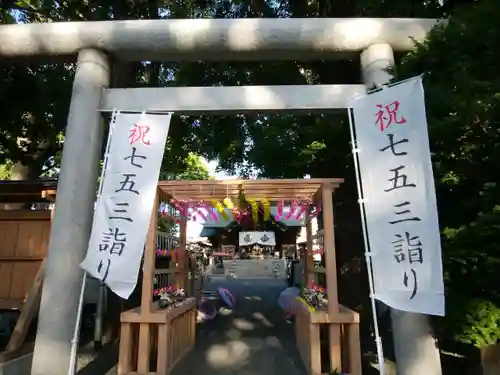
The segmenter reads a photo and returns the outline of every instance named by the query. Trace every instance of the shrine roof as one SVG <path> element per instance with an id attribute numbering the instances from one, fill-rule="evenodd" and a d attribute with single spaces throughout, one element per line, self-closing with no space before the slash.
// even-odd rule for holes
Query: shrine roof
<path id="1" fill-rule="evenodd" d="M 26 181 L 19 181 L 10 180 L 6 181 L 0 181 L 0 203 L 30 203 L 53 202 L 55 198 L 57 186 L 57 180 Z"/>
<path id="2" fill-rule="evenodd" d="M 322 178 L 320 179 L 283 179 L 277 180 L 273 179 L 219 180 L 180 180 L 160 181 L 158 184 L 160 191 L 168 197 L 179 200 L 208 201 L 212 199 L 222 200 L 227 197 L 234 199 L 238 198 L 242 191 L 247 199 L 267 199 L 271 201 L 282 200 L 305 199 L 312 199 L 324 184 L 329 185 L 334 189 L 340 186 L 344 180 L 340 178 Z"/>

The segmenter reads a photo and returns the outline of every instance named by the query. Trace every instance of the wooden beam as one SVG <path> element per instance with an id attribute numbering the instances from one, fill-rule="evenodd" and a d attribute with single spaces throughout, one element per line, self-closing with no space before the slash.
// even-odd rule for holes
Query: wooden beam
<path id="1" fill-rule="evenodd" d="M 319 187 L 311 186 L 298 186 L 294 187 L 288 186 L 273 186 L 265 185 L 260 187 L 258 186 L 244 187 L 240 189 L 236 187 L 230 186 L 226 187 L 214 185 L 215 186 L 195 186 L 187 184 L 184 186 L 160 187 L 166 192 L 170 194 L 187 191 L 195 193 L 202 193 L 207 194 L 216 193 L 220 194 L 224 193 L 231 194 L 238 194 L 242 192 L 246 195 L 263 192 L 303 192 L 309 194 L 313 194 L 317 192 Z"/>
<path id="2" fill-rule="evenodd" d="M 310 288 L 312 279 L 311 280 L 311 275 L 309 270 L 313 263 L 313 257 L 312 253 L 313 249 L 313 241 L 312 224 L 311 219 L 307 218 L 306 221 L 306 249 L 305 256 L 303 264 L 303 278 L 304 276 L 303 283 L 304 283 L 303 288 Z"/>
<path id="3" fill-rule="evenodd" d="M 327 276 L 328 306 L 329 315 L 333 316 L 338 313 L 339 309 L 337 273 L 336 262 L 335 239 L 334 228 L 333 191 L 330 186 L 326 185 L 322 187 L 322 206 L 323 228 L 323 244 L 325 259 L 325 265 Z"/>
<path id="4" fill-rule="evenodd" d="M 23 346 L 18 350 L 13 352 L 9 351 L 5 351 L 0 353 L 0 364 L 10 361 L 25 355 L 28 354 L 32 353 L 34 348 L 34 342 L 30 342 Z"/>
<path id="5" fill-rule="evenodd" d="M 248 185 L 281 185 L 279 186 L 301 184 L 310 186 L 313 185 L 319 187 L 323 184 L 336 184 L 337 186 L 344 182 L 344 178 L 312 178 L 310 179 L 246 179 L 208 180 L 175 180 L 159 181 L 158 186 L 160 187 L 181 185 L 183 186 L 187 184 L 199 186 L 200 185 L 227 185 L 231 186 Z"/>
<path id="6" fill-rule="evenodd" d="M 234 200 L 238 199 L 239 194 L 235 193 L 218 192 L 212 193 L 204 193 L 185 191 L 177 191 L 167 195 L 171 197 L 171 198 L 179 200 L 204 201 L 209 202 L 214 199 L 222 200 L 228 196 Z M 256 199 L 258 200 L 267 199 L 271 201 L 301 199 L 309 199 L 315 194 L 308 192 L 259 192 L 261 193 L 245 194 L 246 199 Z"/>
<path id="7" fill-rule="evenodd" d="M 180 227 L 179 231 L 179 235 L 178 260 L 179 268 L 181 272 L 179 281 L 180 287 L 185 289 L 185 292 L 187 292 L 188 280 L 187 268 L 189 259 L 186 254 L 187 234 L 187 219 L 181 219 L 179 226 Z"/>
<path id="8" fill-rule="evenodd" d="M 174 87 L 152 88 L 111 89 L 105 90 L 102 111 L 111 111 L 115 108 L 120 108 L 121 111 L 140 112 L 144 111 L 153 112 L 172 112 L 184 114 L 203 114 L 265 112 L 284 111 L 324 112 L 330 110 L 338 110 L 347 108 L 349 99 L 357 96 L 366 94 L 366 87 L 362 85 L 284 85 L 282 86 L 250 86 L 216 87 Z"/>
<path id="9" fill-rule="evenodd" d="M 56 190 L 43 190 L 41 193 L 41 197 L 51 202 L 55 202 L 56 198 Z"/>
<path id="10" fill-rule="evenodd" d="M 155 201 L 152 212 L 146 242 L 144 258 L 143 273 L 141 304 L 141 312 L 150 313 L 152 309 L 152 303 L 153 283 L 155 267 L 156 251 L 156 236 L 158 216 L 158 211 L 159 201 L 158 192 L 156 192 Z"/>
<path id="11" fill-rule="evenodd" d="M 36 275 L 28 294 L 27 299 L 21 311 L 21 313 L 17 321 L 13 332 L 6 347 L 6 351 L 10 352 L 14 352 L 20 349 L 24 342 L 32 321 L 39 309 L 42 287 L 46 261 L 44 258 Z"/>
<path id="12" fill-rule="evenodd" d="M 343 179 L 289 179 L 281 180 L 260 179 L 256 180 L 228 180 L 218 181 L 214 180 L 204 181 L 191 181 L 187 180 L 167 181 L 160 181 L 158 185 L 162 193 L 165 198 L 172 197 L 183 200 L 206 201 L 213 199 L 222 199 L 228 197 L 237 198 L 242 190 L 247 198 L 256 199 L 282 200 L 303 199 L 309 199 L 314 196 L 322 185 L 326 184 L 334 188 L 338 187 L 343 181 Z"/>

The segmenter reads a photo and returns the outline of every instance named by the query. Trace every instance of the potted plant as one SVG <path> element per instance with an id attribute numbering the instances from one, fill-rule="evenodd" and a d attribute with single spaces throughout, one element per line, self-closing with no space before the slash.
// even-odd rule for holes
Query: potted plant
<path id="1" fill-rule="evenodd" d="M 303 293 L 303 297 L 306 302 L 311 306 L 316 309 L 323 309 L 327 307 L 328 301 L 327 297 L 326 288 L 323 288 L 314 284 L 309 288 L 305 288 Z"/>
<path id="2" fill-rule="evenodd" d="M 163 309 L 168 307 L 176 303 L 183 301 L 186 297 L 185 292 L 183 288 L 177 288 L 171 285 L 170 285 L 165 288 L 163 288 L 159 291 L 160 299 L 158 302 L 158 307 Z"/>

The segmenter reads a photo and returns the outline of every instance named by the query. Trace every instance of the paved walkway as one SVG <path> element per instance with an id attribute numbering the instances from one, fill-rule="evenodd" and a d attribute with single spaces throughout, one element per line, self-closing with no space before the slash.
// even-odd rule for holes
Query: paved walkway
<path id="1" fill-rule="evenodd" d="M 284 321 L 282 311 L 277 302 L 279 294 L 287 285 L 283 279 L 259 277 L 251 280 L 246 268 L 252 266 L 251 262 L 244 261 L 231 270 L 236 273 L 234 278 L 225 276 L 223 269 L 220 275 L 214 274 L 210 282 L 205 285 L 205 290 L 214 290 L 220 285 L 231 291 L 237 301 L 234 313 L 226 315 L 219 315 L 213 321 L 197 324 L 197 339 L 195 349 L 180 362 L 173 371 L 171 375 L 305 375 L 306 372 L 299 358 L 294 341 L 293 325 Z M 85 348 L 81 348 L 79 358 L 79 375 L 116 375 L 117 347 L 111 347 L 96 357 L 91 351 L 87 354 Z"/>
<path id="2" fill-rule="evenodd" d="M 296 351 L 293 335 L 293 326 L 284 321 L 281 310 L 276 303 L 279 294 L 286 286 L 284 281 L 279 279 L 235 279 L 215 278 L 207 285 L 207 289 L 219 286 L 224 286 L 232 292 L 236 300 L 236 308 L 234 313 L 224 316 L 218 316 L 215 320 L 199 324 L 196 348 L 174 370 L 172 375 L 304 375 L 305 371 Z"/>

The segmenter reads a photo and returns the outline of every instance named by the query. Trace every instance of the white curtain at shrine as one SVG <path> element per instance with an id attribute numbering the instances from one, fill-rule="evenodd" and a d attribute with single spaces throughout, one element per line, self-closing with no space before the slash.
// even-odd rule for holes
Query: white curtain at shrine
<path id="1" fill-rule="evenodd" d="M 239 232 L 239 246 L 247 246 L 255 244 L 258 244 L 266 246 L 276 246 L 275 236 L 275 232 L 259 231 L 253 231 L 249 232 Z"/>

